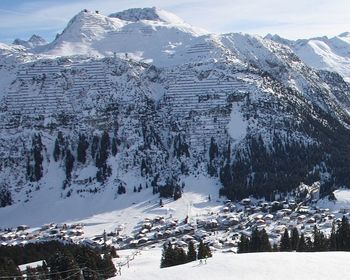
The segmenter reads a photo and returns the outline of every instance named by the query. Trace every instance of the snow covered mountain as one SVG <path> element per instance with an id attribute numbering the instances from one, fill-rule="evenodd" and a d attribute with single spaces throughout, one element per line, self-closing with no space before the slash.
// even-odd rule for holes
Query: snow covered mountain
<path id="1" fill-rule="evenodd" d="M 172 63 L 171 57 L 176 53 L 180 52 L 196 38 L 200 35 L 205 34 L 206 31 L 190 26 L 174 15 L 164 11 L 154 8 L 149 8 L 145 9 L 133 9 L 107 16 L 102 15 L 96 12 L 82 11 L 71 20 L 65 29 L 53 42 L 39 50 L 42 53 L 57 56 L 85 55 L 97 57 L 114 56 L 122 57 L 127 56 L 132 59 L 157 64 L 167 64 Z M 176 63 L 180 62 L 173 59 Z"/>
<path id="2" fill-rule="evenodd" d="M 13 43 L 15 45 L 20 45 L 25 47 L 29 49 L 36 48 L 34 47 L 42 46 L 47 44 L 46 40 L 41 37 L 37 35 L 32 35 L 30 39 L 27 41 L 19 39 L 15 39 Z"/>
<path id="3" fill-rule="evenodd" d="M 282 38 L 277 35 L 269 35 L 265 37 L 288 46 L 308 65 L 317 69 L 332 71 L 338 72 L 347 82 L 350 82 L 350 32 L 346 32 L 332 38 L 324 37 L 308 39 L 304 39 L 295 41 L 287 40 Z"/>
<path id="4" fill-rule="evenodd" d="M 84 10 L 75 16 L 53 42 L 39 46 L 0 45 L 0 131 L 0 205 L 19 204 L 43 197 L 60 200 L 69 197 L 94 197 L 95 193 L 112 193 L 115 198 L 150 188 L 163 196 L 170 196 L 179 191 L 186 178 L 200 175 L 220 179 L 221 184 L 216 191 L 233 199 L 252 194 L 269 197 L 277 190 L 282 192 L 294 190 L 301 182 L 312 183 L 321 179 L 324 194 L 336 186 L 347 186 L 350 173 L 346 164 L 350 151 L 348 140 L 350 136 L 350 86 L 338 73 L 312 68 L 298 56 L 292 44 L 245 34 L 211 34 L 189 25 L 170 13 L 153 8 L 127 10 L 107 16 Z"/>

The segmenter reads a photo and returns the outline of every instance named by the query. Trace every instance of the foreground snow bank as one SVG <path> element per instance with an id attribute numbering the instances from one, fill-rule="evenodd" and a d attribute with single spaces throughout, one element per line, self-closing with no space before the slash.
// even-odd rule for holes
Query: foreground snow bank
<path id="1" fill-rule="evenodd" d="M 199 264 L 199 262 L 194 262 L 179 266 L 162 269 L 159 268 L 161 253 L 161 249 L 152 249 L 148 251 L 144 251 L 131 262 L 129 268 L 125 267 L 122 268 L 122 275 L 123 279 L 151 280 L 156 279 L 168 280 L 189 279 L 194 278 L 204 280 L 220 279 L 221 280 L 230 279 L 251 280 L 275 280 L 286 279 L 290 280 L 315 279 L 319 280 L 324 279 L 350 279 L 350 270 L 346 269 L 349 261 L 350 253 L 344 252 L 301 253 L 256 253 L 235 255 L 230 253 L 216 253 L 213 258 L 208 259 L 208 264 Z M 121 278 L 116 276 L 115 279 Z"/>

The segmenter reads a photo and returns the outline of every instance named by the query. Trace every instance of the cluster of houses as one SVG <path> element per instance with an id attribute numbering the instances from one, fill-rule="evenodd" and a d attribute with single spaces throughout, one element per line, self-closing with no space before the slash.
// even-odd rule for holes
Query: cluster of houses
<path id="1" fill-rule="evenodd" d="M 71 224 L 73 225 L 49 223 L 44 225 L 40 228 L 30 228 L 25 225 L 21 225 L 16 228 L 12 228 L 4 229 L 0 230 L 0 246 L 9 246 L 24 245 L 31 242 L 43 241 L 58 240 L 66 241 L 70 242 L 79 243 L 83 238 L 84 233 L 82 224 Z"/>
<path id="2" fill-rule="evenodd" d="M 158 216 L 141 220 L 132 234 L 124 234 L 122 228 L 118 228 L 113 232 L 105 233 L 89 238 L 84 237 L 84 226 L 80 224 L 67 225 L 49 224 L 34 230 L 23 225 L 16 228 L 0 231 L 0 244 L 7 246 L 25 244 L 29 242 L 53 240 L 64 240 L 96 247 L 111 245 L 118 249 L 137 248 L 154 244 L 162 244 L 165 240 L 180 246 L 187 246 L 189 241 L 196 243 L 202 240 L 214 248 L 219 249 L 229 249 L 234 251 L 238 244 L 241 235 L 250 236 L 254 228 L 265 229 L 270 238 L 271 243 L 278 243 L 282 234 L 286 228 L 290 230 L 295 227 L 306 236 L 311 235 L 315 225 L 326 234 L 330 233 L 333 223 L 340 221 L 343 215 L 349 215 L 347 210 L 332 212 L 328 209 L 321 209 L 312 204 L 298 204 L 293 201 L 276 201 L 270 202 L 245 199 L 237 203 L 226 200 L 218 211 L 192 217 L 184 217 L 181 221 L 172 217 Z"/>
<path id="3" fill-rule="evenodd" d="M 279 242 L 282 235 L 286 228 L 291 230 L 295 227 L 306 236 L 311 236 L 315 225 L 326 234 L 330 234 L 333 223 L 340 222 L 343 215 L 347 215 L 347 211 L 340 211 L 332 212 L 328 209 L 322 209 L 315 206 L 298 204 L 293 201 L 275 201 L 271 202 L 259 201 L 253 201 L 249 199 L 245 199 L 238 203 L 234 203 L 230 201 L 226 201 L 219 212 L 212 212 L 205 215 L 191 218 L 187 217 L 180 221 L 177 219 L 158 217 L 151 219 L 146 219 L 140 223 L 133 236 L 119 234 L 111 239 L 111 243 L 118 248 L 133 248 L 158 243 L 161 241 L 169 241 L 179 246 L 187 246 L 189 241 L 196 243 L 202 240 L 215 248 L 219 249 L 236 248 L 241 235 L 250 236 L 254 228 L 265 229 L 269 236 L 272 244 Z"/>

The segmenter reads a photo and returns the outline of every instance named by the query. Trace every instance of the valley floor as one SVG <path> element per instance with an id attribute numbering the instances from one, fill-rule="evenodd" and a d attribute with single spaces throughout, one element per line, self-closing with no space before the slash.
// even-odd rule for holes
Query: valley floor
<path id="1" fill-rule="evenodd" d="M 151 280 L 155 279 L 169 280 L 192 279 L 210 280 L 214 279 L 227 280 L 225 279 L 254 280 L 278 280 L 282 279 L 291 280 L 295 279 L 300 280 L 306 279 L 311 280 L 350 279 L 350 272 L 348 265 L 350 258 L 350 252 L 331 252 L 309 253 L 297 253 L 293 252 L 287 253 L 260 253 L 238 254 L 215 252 L 213 258 L 208 259 L 207 264 L 201 264 L 197 261 L 183 265 L 160 269 L 161 248 L 154 248 L 141 251 L 130 263 L 129 269 L 125 266 L 121 268 L 122 276 L 116 276 L 112 279 L 139 280 Z M 130 251 L 120 251 L 121 259 L 126 255 L 130 254 Z"/>

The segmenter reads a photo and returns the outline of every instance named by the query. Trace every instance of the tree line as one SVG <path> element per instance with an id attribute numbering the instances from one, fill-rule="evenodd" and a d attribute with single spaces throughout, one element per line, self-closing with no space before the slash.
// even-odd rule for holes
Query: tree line
<path id="1" fill-rule="evenodd" d="M 205 259 L 212 256 L 212 254 L 209 246 L 200 241 L 196 252 L 195 246 L 193 240 L 188 243 L 187 253 L 183 248 L 176 245 L 173 245 L 169 242 L 164 244 L 162 254 L 161 263 L 160 267 L 162 268 L 167 267 L 184 264 L 190 262 L 197 260 Z"/>
<path id="2" fill-rule="evenodd" d="M 116 270 L 112 261 L 112 257 L 117 257 L 114 247 L 106 247 L 99 249 L 94 249 L 90 247 L 67 243 L 66 244 L 56 241 L 49 241 L 51 242 L 32 243 L 22 246 L 0 246 L 0 272 L 3 277 L 17 276 L 20 280 L 26 273 L 26 278 L 31 280 L 42 279 L 52 279 L 57 280 L 69 278 L 78 280 L 81 279 L 81 273 L 84 273 L 84 279 L 89 279 L 93 280 L 109 278 L 114 276 Z M 22 264 L 34 262 L 43 260 L 43 266 L 35 268 L 27 268 L 23 273 L 19 270 L 18 266 Z"/>
<path id="3" fill-rule="evenodd" d="M 241 235 L 238 247 L 238 253 L 261 252 L 279 251 L 284 252 L 288 251 L 307 252 L 334 251 L 350 251 L 350 225 L 348 219 L 344 216 L 339 224 L 333 223 L 331 234 L 327 237 L 315 224 L 311 236 L 305 236 L 302 232 L 301 235 L 295 226 L 290 233 L 287 228 L 282 235 L 279 244 L 274 244 L 272 247 L 268 235 L 264 229 L 260 231 L 256 228 L 254 228 L 250 237 L 243 235 Z"/>

